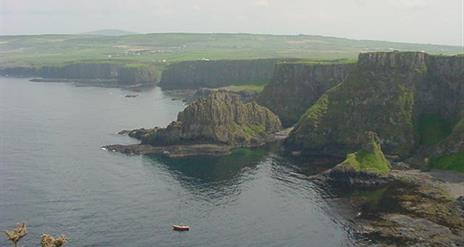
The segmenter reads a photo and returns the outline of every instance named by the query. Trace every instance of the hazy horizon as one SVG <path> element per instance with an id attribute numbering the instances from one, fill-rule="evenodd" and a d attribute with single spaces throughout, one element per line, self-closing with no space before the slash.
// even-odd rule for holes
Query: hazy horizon
<path id="1" fill-rule="evenodd" d="M 238 0 L 233 2 L 221 0 L 180 0 L 176 1 L 162 0 L 140 0 L 136 2 L 125 0 L 103 0 L 99 1 L 83 0 L 77 2 L 69 0 L 44 0 L 40 1 L 22 0 L 0 0 L 0 35 L 53 34 L 75 34 L 110 29 L 121 30 L 138 33 L 244 33 L 282 35 L 318 35 L 363 40 L 371 40 L 464 46 L 464 0 L 450 0 L 445 4 L 438 0 L 292 0 L 285 1 L 271 0 Z"/>

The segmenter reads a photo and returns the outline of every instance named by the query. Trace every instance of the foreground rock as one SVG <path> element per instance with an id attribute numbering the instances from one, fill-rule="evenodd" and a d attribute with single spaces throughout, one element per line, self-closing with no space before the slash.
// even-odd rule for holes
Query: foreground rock
<path id="1" fill-rule="evenodd" d="M 219 90 L 210 93 L 206 98 L 202 98 L 189 105 L 186 109 L 178 114 L 178 119 L 170 124 L 165 128 L 141 129 L 119 132 L 123 134 L 127 134 L 132 137 L 141 140 L 141 145 L 113 145 L 104 147 L 110 150 L 126 153 L 140 154 L 157 153 L 166 154 L 170 156 L 184 156 L 200 154 L 228 154 L 232 148 L 243 147 L 257 147 L 276 139 L 276 133 L 282 128 L 279 118 L 266 108 L 261 106 L 254 102 L 245 103 L 241 101 L 240 95 Z"/>
<path id="2" fill-rule="evenodd" d="M 362 216 L 356 220 L 357 226 L 357 234 L 370 240 L 369 242 L 395 246 L 464 246 L 464 211 L 458 200 L 451 197 L 440 182 L 436 181 L 430 176 L 418 171 L 404 171 L 398 172 L 394 171 L 391 175 L 393 181 L 387 186 L 380 190 L 371 193 L 376 196 L 364 198 L 364 202 L 358 204 Z"/>

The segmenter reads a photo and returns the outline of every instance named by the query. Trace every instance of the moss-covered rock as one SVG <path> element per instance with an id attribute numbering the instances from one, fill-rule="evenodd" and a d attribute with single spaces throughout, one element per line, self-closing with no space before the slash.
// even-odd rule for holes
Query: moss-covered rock
<path id="1" fill-rule="evenodd" d="M 206 98 L 202 98 L 192 103 L 183 111 L 179 113 L 177 121 L 170 123 L 167 128 L 161 129 L 148 130 L 146 135 L 143 135 L 141 139 L 143 143 L 158 146 L 168 145 L 208 143 L 232 145 L 233 146 L 257 146 L 262 144 L 269 138 L 271 134 L 281 129 L 281 123 L 277 116 L 268 109 L 253 102 L 246 103 L 242 102 L 239 95 L 225 91 L 219 90 L 210 93 Z"/>
<path id="2" fill-rule="evenodd" d="M 464 86 L 462 82 L 464 78 L 464 59 L 460 57 L 438 57 L 419 52 L 381 52 L 361 54 L 356 67 L 344 82 L 330 89 L 315 102 L 300 119 L 286 142 L 286 146 L 291 150 L 298 150 L 308 153 L 312 152 L 343 155 L 359 148 L 365 131 L 371 130 L 378 133 L 385 152 L 406 157 L 412 154 L 421 144 L 421 140 L 431 140 L 432 143 L 440 141 L 446 133 L 447 123 L 453 123 L 464 106 Z M 438 133 L 428 133 L 435 128 L 428 126 L 417 126 L 422 115 L 438 115 L 444 124 L 440 124 L 445 131 Z M 434 138 L 427 138 L 432 134 Z M 419 128 L 423 133 L 418 133 Z"/>
<path id="3" fill-rule="evenodd" d="M 348 154 L 345 161 L 335 167 L 336 170 L 357 172 L 372 173 L 382 175 L 387 174 L 391 169 L 390 163 L 385 157 L 381 149 L 378 136 L 372 132 L 366 132 L 366 139 L 363 145 L 362 149 L 356 152 Z"/>
<path id="4" fill-rule="evenodd" d="M 390 162 L 385 157 L 380 146 L 380 141 L 377 135 L 373 132 L 366 132 L 362 141 L 363 143 L 361 149 L 356 152 L 347 154 L 346 159 L 335 167 L 325 172 L 318 176 L 318 180 L 344 189 L 361 188 L 374 188 L 384 186 L 392 181 L 392 178 L 388 175 L 391 169 Z"/>

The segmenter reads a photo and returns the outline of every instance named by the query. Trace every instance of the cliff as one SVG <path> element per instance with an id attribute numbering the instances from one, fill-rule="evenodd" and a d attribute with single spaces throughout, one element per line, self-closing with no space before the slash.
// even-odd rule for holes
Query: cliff
<path id="1" fill-rule="evenodd" d="M 117 76 L 117 80 L 121 83 L 125 83 L 125 84 L 129 83 L 134 84 L 147 84 L 156 82 L 158 77 L 155 69 L 153 66 L 143 65 L 140 65 L 136 66 L 126 66 L 119 69 Z"/>
<path id="2" fill-rule="evenodd" d="M 300 150 L 307 153 L 313 152 L 342 155 L 359 148 L 364 132 L 371 130 L 378 133 L 382 145 L 387 153 L 406 157 L 412 154 L 419 146 L 429 144 L 423 142 L 424 137 L 435 135 L 436 128 L 416 128 L 420 126 L 446 126 L 446 123 L 453 123 L 463 109 L 464 58 L 456 56 L 452 57 L 433 56 L 418 52 L 380 52 L 360 54 L 358 62 L 353 71 L 344 82 L 330 89 L 319 98 L 302 116 L 286 141 L 286 146 L 291 150 Z M 444 129 L 430 144 L 438 143 L 449 134 Z"/>
<path id="3" fill-rule="evenodd" d="M 273 112 L 278 115 L 285 127 L 292 126 L 317 99 L 330 88 L 343 81 L 354 67 L 354 64 L 316 64 L 294 63 L 280 63 L 275 66 L 274 72 L 270 83 L 263 90 L 258 99 L 258 103 L 269 108 Z"/>
<path id="4" fill-rule="evenodd" d="M 214 88 L 221 87 L 233 84 L 264 84 L 270 81 L 273 72 L 274 66 L 279 60 L 277 59 L 258 59 L 254 60 L 225 60 L 203 61 L 189 61 L 181 62 L 169 65 L 163 72 L 160 82 L 160 87 L 167 89 L 195 89 L 203 87 L 209 87 Z"/>
<path id="5" fill-rule="evenodd" d="M 68 80 L 77 79 L 83 81 L 87 80 L 91 82 L 94 80 L 98 80 L 108 83 L 126 85 L 154 83 L 157 81 L 157 75 L 153 66 L 145 65 L 129 65 L 105 63 L 77 63 L 73 64 L 68 64 L 57 66 L 29 67 L 13 67 L 0 69 L 0 74 L 7 76 L 30 77 L 41 77 L 47 79 L 64 79 Z"/>

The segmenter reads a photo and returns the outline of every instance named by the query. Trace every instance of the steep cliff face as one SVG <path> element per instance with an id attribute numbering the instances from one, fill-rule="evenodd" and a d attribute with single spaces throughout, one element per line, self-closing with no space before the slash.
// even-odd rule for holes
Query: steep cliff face
<path id="1" fill-rule="evenodd" d="M 173 122 L 165 129 L 156 129 L 149 131 L 141 137 L 142 143 L 158 146 L 168 145 L 189 144 L 205 143 L 222 144 L 237 146 L 254 146 L 262 144 L 269 135 L 281 129 L 281 124 L 277 116 L 266 108 L 261 106 L 254 102 L 247 103 L 243 103 L 238 95 L 229 93 L 224 91 L 216 91 L 211 93 L 208 97 L 200 99 L 190 105 L 183 111 L 179 113 L 177 121 Z"/>
<path id="2" fill-rule="evenodd" d="M 226 60 L 204 61 L 189 61 L 172 64 L 163 72 L 161 77 L 160 86 L 166 89 L 195 89 L 203 87 L 213 87 L 211 88 L 221 87 L 233 84 L 247 84 L 266 83 L 270 81 L 273 72 L 274 66 L 279 60 L 275 59 L 258 59 L 254 60 Z"/>
<path id="3" fill-rule="evenodd" d="M 463 57 L 437 57 L 418 52 L 395 52 L 385 53 L 361 53 L 357 66 L 344 82 L 327 91 L 314 105 L 309 108 L 299 121 L 286 142 L 287 147 L 308 152 L 319 152 L 335 154 L 343 154 L 360 146 L 360 141 L 364 132 L 370 130 L 378 133 L 385 151 L 391 154 L 395 154 L 406 157 L 421 144 L 419 140 L 420 135 L 426 136 L 430 133 L 418 133 L 416 126 L 421 124 L 419 120 L 425 115 L 438 115 L 440 119 L 452 122 L 462 109 L 462 86 L 463 82 Z"/>
<path id="4" fill-rule="evenodd" d="M 101 63 L 78 63 L 74 64 L 68 64 L 60 66 L 28 67 L 17 67 L 0 69 L 0 74 L 9 76 L 30 77 L 38 76 L 43 78 L 64 79 L 70 79 L 93 80 L 95 79 L 102 80 L 114 81 L 120 84 L 125 84 L 154 83 L 157 79 L 154 67 L 146 65 L 134 66 L 131 65 L 127 66 L 119 64 Z"/>
<path id="5" fill-rule="evenodd" d="M 120 69 L 119 68 L 117 79 L 120 83 L 127 83 L 138 84 L 142 83 L 143 84 L 156 82 L 158 77 L 155 68 L 150 66 L 138 66 L 136 67 L 132 66 L 128 66 Z"/>
<path id="6" fill-rule="evenodd" d="M 354 67 L 354 64 L 316 64 L 294 63 L 280 63 L 275 66 L 274 74 L 271 81 L 264 89 L 258 99 L 258 103 L 267 107 L 279 116 L 284 126 L 288 127 L 296 123 L 306 110 L 324 93 L 330 88 L 343 81 Z"/>
<path id="7" fill-rule="evenodd" d="M 57 78 L 80 79 L 111 79 L 117 77 L 118 72 L 121 67 L 120 65 L 108 64 L 99 64 L 85 63 L 83 64 L 72 64 L 54 67 L 42 67 L 38 69 L 38 73 L 41 77 L 46 78 Z"/>

